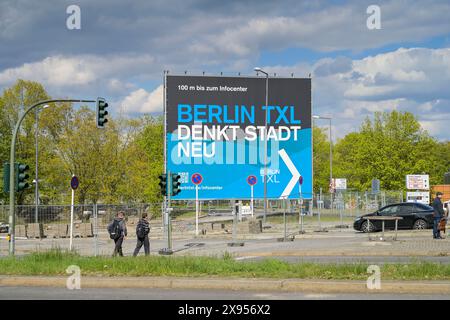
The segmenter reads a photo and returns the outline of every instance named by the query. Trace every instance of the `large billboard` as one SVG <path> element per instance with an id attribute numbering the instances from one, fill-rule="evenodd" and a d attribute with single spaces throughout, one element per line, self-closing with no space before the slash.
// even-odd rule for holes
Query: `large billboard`
<path id="1" fill-rule="evenodd" d="M 165 93 L 167 156 L 167 170 L 181 174 L 181 193 L 174 199 L 195 199 L 196 187 L 192 180 L 193 174 L 200 174 L 203 179 L 198 186 L 199 199 L 249 199 L 251 195 L 251 187 L 247 177 L 256 176 L 256 183 L 253 187 L 254 198 L 264 198 L 264 175 L 267 171 L 267 198 L 272 199 L 287 198 L 312 197 L 312 146 L 311 79 L 289 78 L 268 78 L 268 103 L 266 107 L 266 77 L 220 77 L 167 75 L 166 80 Z M 299 180 L 301 175 L 303 179 L 300 187 Z"/>

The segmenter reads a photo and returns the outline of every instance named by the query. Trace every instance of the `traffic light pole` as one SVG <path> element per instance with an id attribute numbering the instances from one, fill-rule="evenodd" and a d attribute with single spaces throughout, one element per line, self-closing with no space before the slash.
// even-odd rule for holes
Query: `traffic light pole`
<path id="1" fill-rule="evenodd" d="M 167 230 L 168 240 L 168 253 L 172 253 L 172 249 L 171 226 L 170 212 L 171 208 L 171 202 L 172 184 L 172 180 L 171 173 L 172 172 L 168 171 L 167 177 L 167 195 L 168 199 L 167 218 L 167 224 L 168 232 Z"/>
<path id="2" fill-rule="evenodd" d="M 163 171 L 166 175 L 166 195 L 163 199 L 163 209 L 164 221 L 166 226 L 165 230 L 167 235 L 168 248 L 161 249 L 159 252 L 161 254 L 172 254 L 171 224 L 170 218 L 171 200 L 171 187 L 172 179 L 170 174 L 167 170 L 167 115 L 167 109 L 166 104 L 167 96 L 166 92 L 167 88 L 167 77 L 168 71 L 164 70 L 163 83 L 164 96 L 163 103 L 164 125 L 163 139 L 164 143 L 164 171 Z"/>
<path id="3" fill-rule="evenodd" d="M 18 132 L 21 124 L 23 120 L 27 114 L 38 106 L 50 103 L 61 102 L 85 102 L 87 103 L 96 102 L 96 100 L 65 99 L 57 99 L 53 100 L 47 100 L 41 101 L 29 107 L 19 118 L 14 129 L 12 138 L 11 142 L 10 155 L 10 197 L 9 220 L 8 236 L 9 242 L 9 254 L 14 256 L 15 250 L 15 185 L 15 174 L 14 170 L 15 156 L 15 148 L 17 137 Z"/>

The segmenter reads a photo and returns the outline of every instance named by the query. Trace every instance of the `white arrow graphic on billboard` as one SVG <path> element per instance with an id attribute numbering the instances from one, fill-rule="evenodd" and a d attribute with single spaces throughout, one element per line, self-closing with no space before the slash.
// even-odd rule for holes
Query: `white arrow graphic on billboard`
<path id="1" fill-rule="evenodd" d="M 284 190 L 280 198 L 285 198 L 289 196 L 297 183 L 300 176 L 301 176 L 299 172 L 284 149 L 282 149 L 278 151 L 278 152 L 280 156 L 292 174 L 292 177 L 290 181 Z"/>

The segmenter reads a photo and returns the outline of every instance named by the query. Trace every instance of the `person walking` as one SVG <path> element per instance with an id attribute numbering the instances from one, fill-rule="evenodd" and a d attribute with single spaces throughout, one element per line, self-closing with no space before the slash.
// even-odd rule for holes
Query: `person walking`
<path id="1" fill-rule="evenodd" d="M 110 238 L 114 240 L 115 244 L 114 252 L 113 253 L 113 257 L 114 257 L 118 254 L 120 255 L 118 256 L 123 256 L 123 252 L 122 248 L 123 242 L 125 238 L 127 235 L 127 230 L 124 218 L 124 212 L 120 210 L 117 214 L 116 218 L 112 221 L 108 227 L 108 231 L 110 235 Z"/>
<path id="2" fill-rule="evenodd" d="M 436 239 L 442 239 L 440 235 L 439 224 L 441 220 L 444 215 L 444 210 L 443 205 L 441 199 L 443 195 L 443 193 L 439 192 L 436 193 L 436 197 L 434 200 L 432 204 L 433 210 L 434 208 L 433 217 L 433 238 Z"/>
<path id="3" fill-rule="evenodd" d="M 139 221 L 136 227 L 137 243 L 133 256 L 137 256 L 143 244 L 145 253 L 146 256 L 150 254 L 150 246 L 149 239 L 148 234 L 149 236 L 150 226 L 148 220 L 148 215 L 147 213 L 143 213 L 142 217 Z"/>

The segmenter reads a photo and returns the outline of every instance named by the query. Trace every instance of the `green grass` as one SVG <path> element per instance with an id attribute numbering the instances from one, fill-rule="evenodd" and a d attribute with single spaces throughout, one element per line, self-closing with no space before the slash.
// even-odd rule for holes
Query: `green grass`
<path id="1" fill-rule="evenodd" d="M 122 276 L 182 276 L 199 277 L 203 276 L 216 277 L 281 278 L 316 279 L 357 280 L 365 280 L 368 276 L 367 269 L 368 265 L 364 263 L 344 264 L 288 263 L 273 259 L 268 259 L 256 262 L 249 262 L 235 261 L 229 253 L 225 253 L 222 257 L 165 256 L 111 258 L 107 257 L 83 257 L 73 253 L 69 253 L 58 250 L 53 250 L 43 253 L 36 253 L 17 258 L 11 257 L 0 259 L 0 275 L 66 275 L 65 269 L 70 265 L 76 265 L 80 267 L 83 275 Z M 383 279 L 390 280 L 450 280 L 450 265 L 437 264 L 425 262 L 416 262 L 409 264 L 392 264 L 381 266 L 381 275 Z"/>

